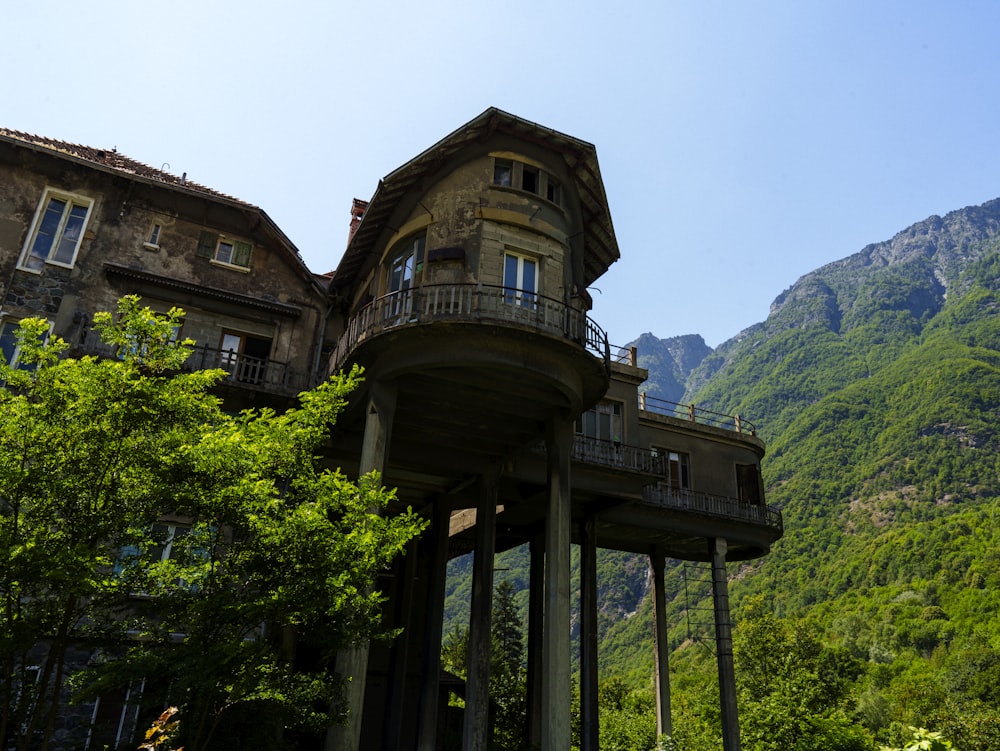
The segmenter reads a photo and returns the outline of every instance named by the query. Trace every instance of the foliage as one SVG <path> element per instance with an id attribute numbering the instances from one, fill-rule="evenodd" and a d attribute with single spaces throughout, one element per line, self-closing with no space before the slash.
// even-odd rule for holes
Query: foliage
<path id="1" fill-rule="evenodd" d="M 280 748 L 285 727 L 318 728 L 334 720 L 339 684 L 331 669 L 334 650 L 377 634 L 379 597 L 373 579 L 424 525 L 412 512 L 384 514 L 394 497 L 371 475 L 352 485 L 342 474 L 321 468 L 315 455 L 360 374 L 341 375 L 300 397 L 300 406 L 281 415 L 269 410 L 228 415 L 208 390 L 224 374 L 220 371 L 178 372 L 187 354 L 186 342 L 170 342 L 181 311 L 160 317 L 125 297 L 115 315 L 95 315 L 96 330 L 118 350 L 118 359 L 60 359 L 61 341 L 41 342 L 42 321 L 22 324 L 20 370 L 0 366 L 7 390 L 0 390 L 0 594 L 5 602 L 0 620 L 4 737 L 18 737 L 18 748 L 48 744 L 64 693 L 80 701 L 145 678 L 149 705 L 177 704 L 182 712 L 177 741 L 190 751 L 217 747 Z M 71 678 L 68 654 L 80 643 L 100 644 L 99 658 Z M 29 664 L 44 664 L 37 681 L 26 680 Z"/>
<path id="2" fill-rule="evenodd" d="M 911 726 L 912 736 L 912 741 L 910 742 L 901 749 L 896 749 L 885 746 L 881 746 L 881 751 L 946 751 L 953 748 L 951 742 L 944 739 L 941 733 L 932 732 L 925 729 Z"/>

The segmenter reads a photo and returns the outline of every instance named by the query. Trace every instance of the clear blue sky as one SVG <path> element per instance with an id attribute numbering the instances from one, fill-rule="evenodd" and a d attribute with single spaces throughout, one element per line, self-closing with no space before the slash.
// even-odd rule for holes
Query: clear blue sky
<path id="1" fill-rule="evenodd" d="M 661 337 L 700 332 L 712 347 L 767 316 L 770 302 L 802 274 L 890 236 L 916 221 L 1000 196 L 1000 2 L 841 0 L 834 2 L 617 2 L 509 0 L 503 3 L 454 2 L 187 0 L 157 3 L 95 0 L 81 7 L 54 0 L 8 3 L 0 17 L 0 125 L 68 141 L 109 148 L 259 205 L 281 226 L 316 272 L 335 268 L 345 245 L 352 197 L 370 198 L 380 178 L 491 105 L 596 144 L 623 258 L 596 284 L 594 317 L 619 345 L 648 330 Z"/>

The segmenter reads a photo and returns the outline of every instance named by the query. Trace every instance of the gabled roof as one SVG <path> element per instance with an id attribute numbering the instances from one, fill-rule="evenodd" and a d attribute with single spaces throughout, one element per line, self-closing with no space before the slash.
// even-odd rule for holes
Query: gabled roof
<path id="1" fill-rule="evenodd" d="M 204 194 L 213 198 L 219 198 L 245 206 L 255 208 L 249 203 L 199 184 L 187 180 L 185 176 L 180 177 L 137 161 L 117 152 L 117 148 L 103 149 L 66 142 L 0 127 L 0 140 L 16 141 L 21 145 L 33 146 L 40 150 L 54 152 L 134 177 L 139 177 L 177 187 L 182 187 L 190 191 Z"/>
<path id="2" fill-rule="evenodd" d="M 103 171 L 124 176 L 147 184 L 160 186 L 169 190 L 203 197 L 208 200 L 227 204 L 259 216 L 262 224 L 299 270 L 318 290 L 324 286 L 306 266 L 294 244 L 263 210 L 254 205 L 186 179 L 186 173 L 180 177 L 137 161 L 118 152 L 116 148 L 109 150 L 80 145 L 0 127 L 0 143 L 6 142 L 43 153 L 47 153 Z"/>
<path id="3" fill-rule="evenodd" d="M 609 268 L 620 256 L 594 145 L 523 119 L 495 108 L 490 108 L 382 179 L 332 278 L 331 289 L 343 289 L 352 285 L 371 252 L 399 200 L 418 185 L 421 179 L 435 171 L 448 159 L 471 143 L 484 141 L 496 132 L 534 143 L 561 154 L 576 182 L 581 202 L 585 252 L 584 263 L 584 278 L 588 286 Z"/>

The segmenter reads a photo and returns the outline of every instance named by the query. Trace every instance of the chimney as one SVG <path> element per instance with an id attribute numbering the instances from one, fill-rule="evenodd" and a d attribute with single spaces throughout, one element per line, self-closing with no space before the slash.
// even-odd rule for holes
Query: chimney
<path id="1" fill-rule="evenodd" d="M 351 218 L 348 242 L 349 245 L 364 216 L 369 204 L 368 202 L 354 197 L 352 204 L 351 211 Z"/>

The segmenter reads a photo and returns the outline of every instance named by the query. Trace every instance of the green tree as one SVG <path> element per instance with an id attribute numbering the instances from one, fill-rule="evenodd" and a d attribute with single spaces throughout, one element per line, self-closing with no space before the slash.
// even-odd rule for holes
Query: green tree
<path id="1" fill-rule="evenodd" d="M 846 706 L 855 704 L 850 689 L 861 670 L 845 650 L 834 652 L 824 649 L 812 631 L 800 624 L 792 624 L 776 618 L 765 609 L 762 598 L 756 597 L 745 603 L 734 639 L 741 730 L 744 746 L 749 751 L 809 751 L 819 748 L 843 751 L 869 751 L 874 742 L 867 730 L 851 721 Z"/>
<path id="2" fill-rule="evenodd" d="M 505 579 L 497 585 L 494 591 L 492 610 L 490 695 L 493 706 L 493 737 L 495 746 L 499 749 L 519 749 L 523 747 L 526 735 L 527 699 L 526 669 L 524 663 L 524 635 L 514 596 L 514 586 Z"/>
<path id="3" fill-rule="evenodd" d="M 48 748 L 61 702 L 69 689 L 79 700 L 145 678 L 149 700 L 179 705 L 178 741 L 190 751 L 213 748 L 279 748 L 293 739 L 287 728 L 317 728 L 341 718 L 332 659 L 336 649 L 378 634 L 378 594 L 374 578 L 424 525 L 413 513 L 383 514 L 393 497 L 373 474 L 352 485 L 342 474 L 322 468 L 316 454 L 359 375 L 338 376 L 300 397 L 300 406 L 281 415 L 267 410 L 228 416 L 207 390 L 224 375 L 221 371 L 177 372 L 188 353 L 187 342 L 170 342 L 182 312 L 158 316 L 126 297 L 115 315 L 95 315 L 96 328 L 118 351 L 118 359 L 60 359 L 61 341 L 42 341 L 43 321 L 22 324 L 20 371 L 0 365 L 0 377 L 9 387 L 0 393 L 0 570 L 3 727 L 0 735 L 20 748 Z M 68 683 L 67 651 L 83 642 L 102 645 L 102 658 Z M 26 672 L 41 663 L 37 680 Z"/>

